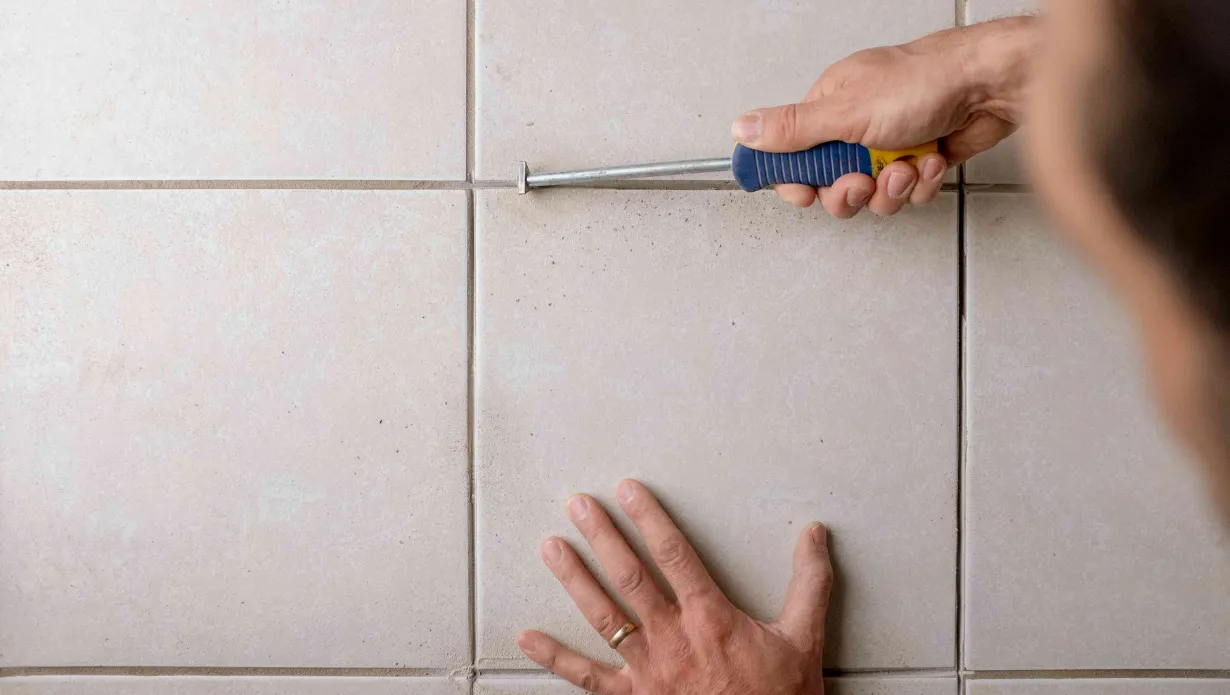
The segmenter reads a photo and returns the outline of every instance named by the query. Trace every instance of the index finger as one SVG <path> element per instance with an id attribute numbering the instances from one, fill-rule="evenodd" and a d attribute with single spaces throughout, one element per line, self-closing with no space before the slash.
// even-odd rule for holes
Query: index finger
<path id="1" fill-rule="evenodd" d="M 676 594 L 680 604 L 685 605 L 690 601 L 721 594 L 693 548 L 650 491 L 642 484 L 633 480 L 623 480 L 617 487 L 616 496 L 622 508 L 645 540 L 651 555 Z"/>

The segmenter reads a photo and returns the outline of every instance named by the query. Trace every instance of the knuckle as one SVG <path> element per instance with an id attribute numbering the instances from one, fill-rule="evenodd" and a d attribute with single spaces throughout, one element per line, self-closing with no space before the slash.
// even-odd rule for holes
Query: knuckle
<path id="1" fill-rule="evenodd" d="M 608 609 L 598 609 L 589 616 L 589 620 L 592 626 L 603 636 L 609 638 L 622 624 L 614 613 Z"/>
<path id="2" fill-rule="evenodd" d="M 666 570 L 675 570 L 683 568 L 689 564 L 690 556 L 687 543 L 681 534 L 672 534 L 662 541 L 657 547 L 657 559 L 660 567 Z"/>
<path id="3" fill-rule="evenodd" d="M 876 62 L 879 55 L 878 47 L 860 49 L 854 52 L 847 59 L 850 64 L 871 64 Z"/>
<path id="4" fill-rule="evenodd" d="M 594 523 L 592 527 L 582 532 L 591 547 L 597 547 L 605 545 L 613 545 L 617 543 L 623 542 L 623 538 L 615 528 L 612 522 L 608 520 L 602 523 Z"/>
<path id="5" fill-rule="evenodd" d="M 599 685 L 599 679 L 596 673 L 592 667 L 588 667 L 579 673 L 576 682 L 579 687 L 588 692 L 597 692 Z"/>
<path id="6" fill-rule="evenodd" d="M 828 593 L 832 589 L 835 580 L 835 576 L 831 566 L 826 559 L 819 571 L 818 582 L 820 587 L 823 592 Z"/>
<path id="7" fill-rule="evenodd" d="M 799 110 L 796 104 L 790 104 L 782 107 L 774 126 L 774 134 L 777 138 L 788 141 L 793 139 L 798 132 L 799 124 Z"/>
<path id="8" fill-rule="evenodd" d="M 553 648 L 544 655 L 539 663 L 546 669 L 549 671 L 555 672 L 557 657 L 557 653 Z"/>
<path id="9" fill-rule="evenodd" d="M 663 652 L 668 663 L 680 664 L 684 663 L 691 658 L 693 650 L 691 643 L 682 633 L 675 633 L 664 640 L 662 644 Z"/>
<path id="10" fill-rule="evenodd" d="M 645 586 L 647 579 L 644 569 L 640 567 L 633 567 L 622 571 L 616 575 L 615 580 L 616 587 L 622 594 L 629 595 L 633 595 L 642 591 Z"/>
<path id="11" fill-rule="evenodd" d="M 818 82 L 819 91 L 822 96 L 828 96 L 834 93 L 844 85 L 844 78 L 839 71 L 833 71 L 824 73 Z"/>
<path id="12" fill-rule="evenodd" d="M 707 602 L 694 610 L 691 627 L 699 634 L 709 641 L 724 642 L 733 635 L 733 625 L 728 612 L 721 607 Z"/>

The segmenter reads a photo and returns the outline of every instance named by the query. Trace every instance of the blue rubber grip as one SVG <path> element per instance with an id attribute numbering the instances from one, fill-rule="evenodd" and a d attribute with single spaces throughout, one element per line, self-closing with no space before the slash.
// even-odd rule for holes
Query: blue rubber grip
<path id="1" fill-rule="evenodd" d="M 870 151 L 864 146 L 837 141 L 824 143 L 804 151 L 789 153 L 768 153 L 737 145 L 732 155 L 731 166 L 735 180 L 744 191 L 757 191 L 776 184 L 797 183 L 817 187 L 830 186 L 843 175 L 856 172 L 872 175 L 872 165 Z"/>

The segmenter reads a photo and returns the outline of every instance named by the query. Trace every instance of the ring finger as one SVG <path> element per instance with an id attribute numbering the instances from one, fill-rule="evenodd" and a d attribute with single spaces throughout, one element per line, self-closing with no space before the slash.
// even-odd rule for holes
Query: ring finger
<path id="1" fill-rule="evenodd" d="M 591 497 L 583 494 L 573 496 L 566 505 L 568 514 L 594 551 L 615 588 L 646 626 L 651 626 L 655 621 L 670 615 L 671 608 L 662 592 L 601 505 Z"/>
<path id="2" fill-rule="evenodd" d="M 868 205 L 869 209 L 878 216 L 887 216 L 895 214 L 905 206 L 918 180 L 918 170 L 912 165 L 903 161 L 890 163 L 884 170 L 877 181 L 876 189 Z"/>
<path id="3" fill-rule="evenodd" d="M 545 563 L 560 582 L 588 622 L 608 643 L 629 619 L 614 601 L 610 598 L 585 566 L 573 548 L 562 539 L 553 537 L 545 540 L 539 551 Z M 616 650 L 627 660 L 644 644 L 637 631 L 625 637 Z"/>

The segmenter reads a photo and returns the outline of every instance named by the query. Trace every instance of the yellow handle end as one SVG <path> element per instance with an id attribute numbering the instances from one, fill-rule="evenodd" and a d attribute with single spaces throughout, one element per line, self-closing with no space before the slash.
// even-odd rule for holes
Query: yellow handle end
<path id="1" fill-rule="evenodd" d="M 880 150 L 868 148 L 871 158 L 873 178 L 878 177 L 882 170 L 890 163 L 905 159 L 915 164 L 919 158 L 927 154 L 939 152 L 939 144 L 937 140 L 922 145 L 900 150 Z"/>

